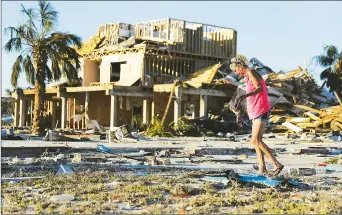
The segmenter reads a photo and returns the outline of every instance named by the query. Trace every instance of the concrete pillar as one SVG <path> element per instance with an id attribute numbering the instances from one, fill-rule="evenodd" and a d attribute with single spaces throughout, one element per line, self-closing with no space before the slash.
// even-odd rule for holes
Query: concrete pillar
<path id="1" fill-rule="evenodd" d="M 178 121 L 178 119 L 182 116 L 181 111 L 181 88 L 177 87 L 175 87 L 175 92 L 174 90 L 175 94 L 174 107 L 174 124 L 177 125 Z"/>
<path id="2" fill-rule="evenodd" d="M 88 128 L 88 120 L 86 119 L 89 119 L 88 113 L 89 107 L 89 97 L 90 99 L 89 94 L 89 92 L 86 92 L 85 95 L 85 117 L 84 115 L 85 123 L 85 128 Z"/>
<path id="3" fill-rule="evenodd" d="M 143 102 L 143 123 L 145 124 L 149 123 L 151 119 L 150 120 L 151 114 L 151 110 L 152 102 L 150 100 L 144 99 Z"/>
<path id="4" fill-rule="evenodd" d="M 17 100 L 19 99 L 15 100 L 14 105 L 14 126 L 17 127 L 19 126 L 19 116 L 20 118 L 19 109 L 19 100 Z"/>
<path id="5" fill-rule="evenodd" d="M 56 126 L 56 106 L 55 102 L 51 101 L 50 100 L 50 105 L 51 121 L 51 127 L 53 130 Z"/>
<path id="6" fill-rule="evenodd" d="M 62 96 L 61 99 L 61 129 L 65 129 L 66 128 L 67 116 L 67 98 L 66 96 Z"/>
<path id="7" fill-rule="evenodd" d="M 19 121 L 19 125 L 20 127 L 24 127 L 25 126 L 26 110 L 25 112 L 26 108 L 26 101 L 22 99 L 19 99 L 19 114 L 20 116 Z"/>
<path id="8" fill-rule="evenodd" d="M 74 98 L 73 103 L 73 129 L 77 128 L 76 127 L 76 122 L 75 124 L 76 120 L 75 122 L 76 114 L 76 98 Z"/>
<path id="9" fill-rule="evenodd" d="M 30 124 L 32 127 L 33 123 L 33 114 L 34 104 L 34 100 L 30 100 Z"/>
<path id="10" fill-rule="evenodd" d="M 155 104 L 153 100 L 151 103 L 151 122 L 153 122 L 153 119 L 155 115 Z"/>
<path id="11" fill-rule="evenodd" d="M 117 111 L 118 101 L 118 97 L 113 95 L 109 95 L 111 96 L 110 118 L 110 127 L 113 128 L 111 127 L 115 127 L 119 126 L 117 124 L 118 118 Z"/>
<path id="12" fill-rule="evenodd" d="M 66 103 L 66 110 L 67 114 L 65 115 L 67 115 L 66 126 L 68 128 L 70 128 L 70 103 L 68 97 L 66 100 L 67 105 Z"/>
<path id="13" fill-rule="evenodd" d="M 199 115 L 200 117 L 208 115 L 207 114 L 207 105 L 208 107 L 207 102 L 207 95 L 200 95 L 200 115 Z"/>

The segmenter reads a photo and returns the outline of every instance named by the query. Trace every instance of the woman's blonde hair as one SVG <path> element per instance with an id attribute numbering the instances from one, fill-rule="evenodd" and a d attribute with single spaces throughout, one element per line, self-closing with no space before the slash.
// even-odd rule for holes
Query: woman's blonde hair
<path id="1" fill-rule="evenodd" d="M 237 55 L 237 56 L 231 59 L 230 64 L 230 69 L 234 71 L 237 65 L 242 65 L 243 67 L 247 67 L 249 63 L 246 57 L 240 54 Z"/>

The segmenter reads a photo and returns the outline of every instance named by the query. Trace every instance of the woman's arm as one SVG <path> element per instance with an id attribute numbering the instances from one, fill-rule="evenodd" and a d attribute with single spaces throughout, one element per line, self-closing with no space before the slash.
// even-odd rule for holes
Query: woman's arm
<path id="1" fill-rule="evenodd" d="M 262 86 L 260 81 L 260 77 L 257 77 L 255 73 L 251 70 L 247 71 L 247 74 L 249 79 L 252 83 L 256 89 L 255 90 L 255 91 L 249 93 L 244 95 L 244 99 L 250 96 L 255 95 L 263 91 Z"/>
<path id="2" fill-rule="evenodd" d="M 241 106 L 240 105 L 240 103 L 245 99 L 250 96 L 255 95 L 263 91 L 262 86 L 260 81 L 260 77 L 257 77 L 252 70 L 248 70 L 247 73 L 248 78 L 252 83 L 254 85 L 256 89 L 252 92 L 236 97 L 235 102 L 235 107 Z"/>

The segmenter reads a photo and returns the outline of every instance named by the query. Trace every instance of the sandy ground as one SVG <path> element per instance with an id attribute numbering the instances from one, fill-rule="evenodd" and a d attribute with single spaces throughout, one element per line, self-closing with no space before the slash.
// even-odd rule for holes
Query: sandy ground
<path id="1" fill-rule="evenodd" d="M 73 164 L 67 164 L 75 171 L 71 174 L 56 176 L 58 163 L 52 168 L 24 169 L 24 167 L 12 164 L 2 168 L 2 177 L 37 176 L 45 176 L 45 178 L 19 182 L 2 182 L 2 213 L 27 213 L 57 213 L 62 214 L 79 213 L 88 214 L 92 213 L 157 214 L 244 213 L 269 213 L 273 214 L 284 213 L 302 214 L 315 213 L 342 213 L 342 202 L 336 200 L 342 198 L 342 165 L 336 164 L 329 164 L 324 167 L 319 167 L 323 162 L 342 155 L 302 154 L 295 153 L 300 149 L 307 149 L 311 147 L 336 148 L 342 148 L 342 143 L 332 142 L 328 137 L 322 137 L 320 142 L 314 141 L 310 138 L 301 138 L 289 139 L 284 136 L 274 136 L 270 134 L 265 136 L 265 142 L 276 151 L 277 159 L 286 166 L 280 177 L 284 179 L 293 179 L 306 184 L 311 188 L 291 186 L 285 183 L 275 188 L 270 188 L 256 184 L 245 184 L 232 181 L 228 179 L 224 181 L 208 181 L 203 179 L 208 170 L 223 170 L 232 169 L 240 174 L 256 174 L 252 167 L 257 161 L 255 154 L 207 155 L 201 158 L 230 159 L 241 159 L 242 163 L 236 164 L 228 164 L 224 162 L 209 162 L 191 163 L 187 158 L 170 158 L 171 164 L 151 167 L 146 166 L 142 169 L 137 165 L 132 164 L 130 169 L 126 166 L 113 163 Z M 116 151 L 127 149 L 137 152 L 144 150 L 148 151 L 152 148 L 163 149 L 175 148 L 181 151 L 191 149 L 214 151 L 227 149 L 251 148 L 248 135 L 236 137 L 236 141 L 230 141 L 225 138 L 202 137 L 158 138 L 128 142 L 106 143 L 102 141 L 72 142 L 46 142 L 37 140 L 25 141 L 2 141 L 2 151 L 8 148 L 20 150 L 24 147 L 61 147 L 67 144 L 70 148 L 81 149 L 93 153 L 98 143 L 102 144 Z M 290 169 L 301 168 L 316 168 L 317 174 L 312 176 L 294 176 L 289 174 Z M 272 167 L 268 162 L 268 169 Z M 57 200 L 67 198 L 62 201 Z"/>

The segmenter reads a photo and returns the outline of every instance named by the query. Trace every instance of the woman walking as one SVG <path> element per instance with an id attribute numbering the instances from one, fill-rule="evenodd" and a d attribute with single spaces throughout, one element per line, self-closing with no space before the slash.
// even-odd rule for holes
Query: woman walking
<path id="1" fill-rule="evenodd" d="M 266 169 L 264 158 L 264 153 L 269 158 L 272 163 L 274 167 L 273 172 L 272 170 L 271 175 L 276 176 L 281 172 L 284 167 L 272 154 L 270 148 L 263 142 L 262 138 L 269 119 L 270 112 L 271 106 L 268 99 L 268 95 L 267 88 L 265 82 L 259 73 L 253 69 L 248 68 L 248 62 L 246 57 L 242 55 L 238 55 L 231 60 L 230 68 L 239 76 L 244 76 L 246 79 L 246 94 L 241 96 L 236 97 L 235 104 L 235 109 L 238 109 L 244 99 L 247 99 L 247 112 L 250 120 L 252 120 L 252 136 L 251 143 L 255 148 L 258 159 L 259 166 L 252 167 L 260 172 L 259 173 L 263 175 L 267 175 L 268 173 Z"/>

